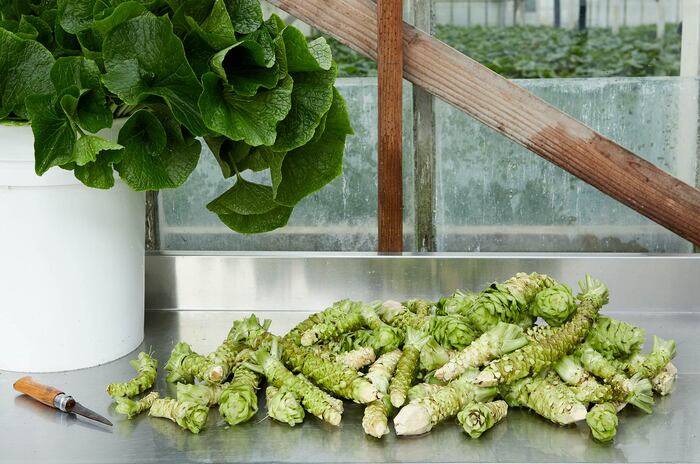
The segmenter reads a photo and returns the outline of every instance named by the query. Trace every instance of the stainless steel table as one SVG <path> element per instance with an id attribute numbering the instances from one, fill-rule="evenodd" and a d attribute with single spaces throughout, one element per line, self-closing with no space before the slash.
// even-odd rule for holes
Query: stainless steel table
<path id="1" fill-rule="evenodd" d="M 700 334 L 699 259 L 684 257 L 549 256 L 414 258 L 353 257 L 350 263 L 330 256 L 290 257 L 150 257 L 147 263 L 147 300 L 152 310 L 146 313 L 146 338 L 140 349 L 153 349 L 163 366 L 173 345 L 180 340 L 189 341 L 198 352 L 210 352 L 225 336 L 232 321 L 250 314 L 243 310 L 247 301 L 259 316 L 272 318 L 273 332 L 284 333 L 308 314 L 298 308 L 317 310 L 337 297 L 372 298 L 403 297 L 412 294 L 434 297 L 460 286 L 475 287 L 519 270 L 547 272 L 571 284 L 587 269 L 605 280 L 611 289 L 611 304 L 603 311 L 647 329 L 647 333 L 677 339 L 678 355 L 674 362 L 681 373 L 672 396 L 658 399 L 651 417 L 629 406 L 621 413 L 619 431 L 614 443 L 605 446 L 593 441 L 585 423 L 560 428 L 526 411 L 511 409 L 506 420 L 477 440 L 469 439 L 451 420 L 424 436 L 400 439 L 392 434 L 380 440 L 365 436 L 361 428 L 362 406 L 347 404 L 341 427 L 333 428 L 311 417 L 294 429 L 266 418 L 263 400 L 256 418 L 245 424 L 229 428 L 213 409 L 206 430 L 195 436 L 166 420 L 141 416 L 130 422 L 115 414 L 104 390 L 107 383 L 129 379 L 134 374 L 128 362 L 136 353 L 108 364 L 74 372 L 34 375 L 37 380 L 65 389 L 86 405 L 111 418 L 115 425 L 112 430 L 60 413 L 16 394 L 11 385 L 21 374 L 0 371 L 0 462 L 140 463 L 219 462 L 593 462 L 700 462 Z M 166 383 L 161 370 L 156 387 L 163 395 L 175 396 L 174 387 Z"/>

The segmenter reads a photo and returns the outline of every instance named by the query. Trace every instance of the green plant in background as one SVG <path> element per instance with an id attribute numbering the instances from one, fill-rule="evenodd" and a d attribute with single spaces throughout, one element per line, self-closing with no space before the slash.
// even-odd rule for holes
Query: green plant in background
<path id="1" fill-rule="evenodd" d="M 677 25 L 669 25 L 663 39 L 656 39 L 656 25 L 622 27 L 617 35 L 607 28 L 590 28 L 584 33 L 568 29 L 558 29 L 547 26 L 521 26 L 504 28 L 477 26 L 438 25 L 435 32 L 436 37 L 507 78 L 601 77 L 620 76 L 670 76 L 679 74 L 681 36 L 676 32 Z M 340 76 L 376 76 L 376 64 L 337 41 L 330 39 L 329 43 L 337 62 Z"/>
<path id="2" fill-rule="evenodd" d="M 258 233 L 285 226 L 296 203 L 340 175 L 346 136 L 352 133 L 344 100 L 334 87 L 337 71 L 330 48 L 323 37 L 309 42 L 300 31 L 273 15 L 265 22 L 258 0 L 204 0 L 199 2 L 179 0 L 145 2 L 113 0 L 0 0 L 0 123 L 30 123 L 35 137 L 35 169 L 38 176 L 55 167 L 71 170 L 80 181 L 93 188 L 109 188 L 115 184 L 113 169 L 133 189 L 139 191 L 179 187 L 198 164 L 203 137 L 219 163 L 223 176 L 235 181 L 230 189 L 206 205 L 230 228 L 241 233 Z M 247 171 L 269 171 L 270 185 L 255 184 L 242 176 Z M 121 117 L 126 118 L 115 142 L 99 132 L 112 126 Z"/>

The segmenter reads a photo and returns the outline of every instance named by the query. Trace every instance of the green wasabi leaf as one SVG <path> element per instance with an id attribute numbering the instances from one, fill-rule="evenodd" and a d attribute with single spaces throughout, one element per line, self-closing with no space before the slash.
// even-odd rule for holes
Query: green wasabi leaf
<path id="1" fill-rule="evenodd" d="M 289 74 L 294 80 L 294 87 L 292 93 L 292 105 L 291 109 L 283 121 L 277 126 L 278 136 L 273 147 L 274 151 L 288 151 L 303 146 L 312 139 L 324 115 L 329 111 L 334 99 L 334 89 L 333 84 L 337 76 L 337 69 L 334 64 L 329 70 L 325 71 L 306 72 Z"/>
<path id="2" fill-rule="evenodd" d="M 208 73 L 203 76 L 204 91 L 199 102 L 207 127 L 233 140 L 241 140 L 253 146 L 266 145 L 272 145 L 277 135 L 276 128 L 278 122 L 285 118 L 291 107 L 292 79 L 288 77 L 281 81 L 277 87 L 271 90 L 262 90 L 253 96 L 238 95 L 221 79 L 213 73 Z"/>
<path id="3" fill-rule="evenodd" d="M 78 139 L 74 147 L 74 154 L 73 158 L 77 166 L 84 166 L 89 163 L 96 161 L 98 153 L 107 150 L 118 150 L 124 147 L 116 143 L 94 135 L 84 135 Z"/>
<path id="4" fill-rule="evenodd" d="M 93 11 L 96 0 L 57 0 L 57 6 L 58 20 L 62 28 L 69 33 L 75 34 L 81 31 L 88 29 L 91 25 L 93 18 Z"/>
<path id="5" fill-rule="evenodd" d="M 139 191 L 178 187 L 186 180 L 197 165 L 201 148 L 200 143 L 187 132 L 183 132 L 181 126 L 165 111 L 140 110 L 132 115 L 120 131 L 118 141 L 124 148 L 122 161 L 115 166 L 121 177 L 133 189 Z"/>
<path id="6" fill-rule="evenodd" d="M 279 68 L 276 64 L 275 57 L 275 45 L 272 38 L 265 28 L 248 35 L 244 39 L 217 53 L 211 58 L 211 67 L 217 75 L 226 81 L 237 94 L 249 96 L 255 95 L 260 87 L 271 89 L 277 85 L 280 77 Z"/>
<path id="7" fill-rule="evenodd" d="M 234 28 L 227 10 L 224 0 L 216 0 L 213 5 L 209 15 L 200 23 L 194 18 L 190 16 L 186 16 L 186 20 L 191 29 L 193 34 L 195 34 L 205 43 L 214 50 L 220 50 L 233 45 L 236 41 Z"/>
<path id="8" fill-rule="evenodd" d="M 244 170 L 239 166 L 244 159 L 248 156 L 251 148 L 248 144 L 238 141 L 233 141 L 224 137 L 206 137 L 206 142 L 216 159 L 221 169 L 223 175 L 226 179 L 232 176 L 237 172 L 241 172 Z"/>
<path id="9" fill-rule="evenodd" d="M 33 95 L 27 98 L 26 106 L 31 118 L 34 137 L 35 169 L 37 175 L 42 175 L 51 167 L 63 165 L 74 161 L 74 147 L 76 142 L 77 132 L 54 96 L 48 95 Z"/>
<path id="10" fill-rule="evenodd" d="M 113 165 L 117 163 L 121 160 L 121 150 L 118 151 L 106 150 L 98 153 L 95 161 L 88 163 L 83 166 L 76 166 L 73 168 L 75 177 L 88 187 L 103 189 L 108 189 L 114 186 L 114 178 Z"/>
<path id="11" fill-rule="evenodd" d="M 171 22 L 165 17 L 157 17 L 150 14 L 135 17 L 115 27 L 106 37 L 103 46 L 104 61 L 107 72 L 103 77 L 106 87 L 126 103 L 132 105 L 140 103 L 149 96 L 160 96 L 170 108 L 175 118 L 193 134 L 200 135 L 206 131 L 197 104 L 202 88 L 186 58 L 182 43 L 173 32 Z"/>
<path id="12" fill-rule="evenodd" d="M 308 72 L 324 70 L 330 70 L 332 63 L 332 53 L 330 47 L 324 38 L 320 37 L 310 42 L 308 42 L 305 36 L 299 29 L 290 26 L 284 29 L 283 33 L 289 72 Z"/>
<path id="13" fill-rule="evenodd" d="M 69 99 L 62 101 L 65 110 L 66 101 L 71 101 L 71 111 L 67 111 L 68 115 L 73 118 L 78 125 L 89 132 L 96 132 L 104 128 L 110 127 L 112 123 L 112 114 L 107 105 L 105 93 L 100 80 L 101 74 L 97 65 L 94 61 L 81 57 L 62 57 L 57 60 L 51 69 L 50 76 L 57 94 L 61 96 L 67 93 L 74 93 L 70 90 L 77 87 L 79 96 L 75 100 Z"/>
<path id="14" fill-rule="evenodd" d="M 0 27 L 0 83 L 0 120 L 12 114 L 25 120 L 28 116 L 25 106 L 25 100 L 28 96 L 38 94 L 51 93 L 52 87 L 49 77 L 49 71 L 54 62 L 54 58 L 48 50 L 39 43 L 21 39 L 14 34 Z"/>
<path id="15" fill-rule="evenodd" d="M 247 34 L 257 30 L 263 21 L 263 16 L 261 6 L 258 0 L 237 0 L 235 1 L 227 2 L 227 9 L 235 30 L 239 34 Z"/>
<path id="16" fill-rule="evenodd" d="M 219 216 L 220 220 L 233 230 L 240 233 L 257 233 L 269 231 L 284 226 L 291 215 L 292 209 L 275 203 L 272 197 L 272 187 L 249 182 L 239 176 L 233 187 L 219 197 L 208 204 L 207 208 Z"/>
<path id="17" fill-rule="evenodd" d="M 129 1 L 118 4 L 115 8 L 109 7 L 101 11 L 100 18 L 95 20 L 92 24 L 92 29 L 104 37 L 115 27 L 131 19 L 141 15 L 147 14 L 148 10 L 140 3 L 136 1 Z"/>
<path id="18" fill-rule="evenodd" d="M 323 187 L 342 173 L 342 163 L 346 136 L 353 133 L 347 112 L 345 102 L 338 90 L 333 89 L 334 96 L 322 136 L 316 141 L 291 151 L 287 153 L 281 163 L 270 163 L 273 183 L 276 187 L 274 191 L 274 198 L 277 203 L 289 206 L 295 206 L 301 199 Z"/>

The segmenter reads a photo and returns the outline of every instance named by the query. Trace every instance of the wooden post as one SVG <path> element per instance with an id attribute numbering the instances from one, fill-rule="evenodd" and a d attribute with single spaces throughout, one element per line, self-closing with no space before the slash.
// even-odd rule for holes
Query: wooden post
<path id="1" fill-rule="evenodd" d="M 414 85 L 412 90 L 413 94 L 413 131 L 414 153 L 414 250 L 420 252 L 436 252 L 436 239 L 434 218 L 435 202 L 435 188 L 434 183 L 436 158 L 434 99 L 433 95 L 421 87 Z M 433 35 L 433 0 L 412 0 L 413 22 L 415 27 Z"/>
<path id="2" fill-rule="evenodd" d="M 695 183 L 696 187 L 700 188 L 700 177 L 694 173 L 700 171 L 698 164 L 697 142 L 698 130 L 697 124 L 699 108 L 698 101 L 698 81 L 690 78 L 697 77 L 700 72 L 700 3 L 696 0 L 683 0 L 682 9 L 682 35 L 680 76 L 689 78 L 682 83 L 679 97 L 678 140 L 679 154 L 678 152 L 679 171 L 687 173 L 688 177 L 683 180 L 689 183 Z M 695 243 L 695 251 L 700 253 L 700 244 Z"/>
<path id="3" fill-rule="evenodd" d="M 586 29 L 586 20 L 587 4 L 587 0 L 579 0 L 579 5 L 578 26 L 578 30 L 582 30 L 581 31 Z"/>
<path id="4" fill-rule="evenodd" d="M 554 27 L 556 28 L 560 28 L 561 26 L 561 0 L 554 0 Z"/>
<path id="5" fill-rule="evenodd" d="M 695 244 L 700 244 L 700 191 L 643 159 L 516 84 L 504 78 L 445 44 L 409 25 L 404 23 L 404 77 L 493 129 L 622 203 Z M 267 0 L 333 36 L 345 44 L 373 59 L 377 59 L 377 25 L 376 6 L 369 0 Z"/>
<path id="6" fill-rule="evenodd" d="M 379 135 L 378 152 L 378 231 L 379 239 L 378 248 L 380 252 L 403 252 L 403 207 L 402 136 L 402 87 L 403 65 L 403 7 L 402 0 L 378 0 L 376 8 L 377 16 L 378 108 L 378 131 Z"/>

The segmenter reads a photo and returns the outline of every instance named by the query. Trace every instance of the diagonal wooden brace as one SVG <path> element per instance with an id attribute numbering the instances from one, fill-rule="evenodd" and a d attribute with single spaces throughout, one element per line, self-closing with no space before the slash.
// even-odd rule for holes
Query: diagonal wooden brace
<path id="1" fill-rule="evenodd" d="M 438 40 L 404 22 L 404 77 L 509 138 L 696 245 L 700 245 L 700 191 L 679 180 L 527 91 Z M 371 0 L 267 0 L 273 4 L 373 59 L 377 59 L 377 23 L 376 6 Z"/>

